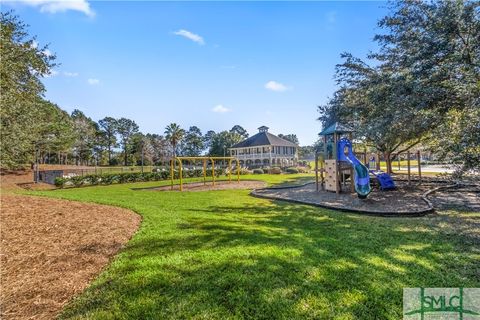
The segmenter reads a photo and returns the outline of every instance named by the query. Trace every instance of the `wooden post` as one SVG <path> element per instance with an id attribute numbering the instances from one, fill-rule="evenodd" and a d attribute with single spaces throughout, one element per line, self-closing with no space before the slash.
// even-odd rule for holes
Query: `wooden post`
<path id="1" fill-rule="evenodd" d="M 316 153 L 315 156 L 315 172 L 316 186 L 316 190 L 318 193 L 319 189 L 319 184 L 318 167 L 318 153 Z"/>
<path id="2" fill-rule="evenodd" d="M 321 164 L 320 169 L 321 169 L 320 174 L 321 180 L 322 190 L 325 190 L 325 178 L 324 174 L 325 168 L 325 163 L 323 158 L 320 163 Z"/>
<path id="3" fill-rule="evenodd" d="M 407 158 L 408 174 L 407 172 L 408 176 L 408 184 L 410 184 L 411 180 L 411 174 L 410 159 L 410 151 L 408 151 L 407 154 Z"/>
<path id="4" fill-rule="evenodd" d="M 231 181 L 231 161 L 233 160 L 229 159 L 228 162 L 228 168 L 229 174 L 228 173 L 229 180 L 229 184 Z"/>
<path id="5" fill-rule="evenodd" d="M 180 186 L 180 191 L 183 191 L 183 177 L 182 166 L 182 162 L 183 161 L 179 160 L 179 170 Z"/>
<path id="6" fill-rule="evenodd" d="M 238 159 L 239 158 L 234 159 L 236 160 L 237 174 L 237 183 L 240 183 L 240 163 Z"/>
<path id="7" fill-rule="evenodd" d="M 417 152 L 418 171 L 419 177 L 420 182 L 422 182 L 421 165 L 421 155 L 419 149 Z"/>
<path id="8" fill-rule="evenodd" d="M 353 193 L 355 192 L 355 188 L 354 175 L 354 170 L 353 166 L 351 166 L 350 171 L 350 176 L 351 192 Z"/>
<path id="9" fill-rule="evenodd" d="M 398 168 L 399 172 L 401 169 L 400 154 L 397 154 Z"/>
<path id="10" fill-rule="evenodd" d="M 335 166 L 336 186 L 336 194 L 339 194 L 340 192 L 341 184 L 340 186 L 341 181 L 340 176 L 338 159 L 337 140 L 337 133 L 334 133 L 333 136 L 333 159 L 335 159 Z"/>
<path id="11" fill-rule="evenodd" d="M 170 161 L 170 168 L 171 184 L 171 190 L 173 190 L 174 180 L 174 161 L 172 158 Z"/>
<path id="12" fill-rule="evenodd" d="M 211 159 L 212 165 L 212 186 L 215 186 L 215 166 L 214 161 L 215 160 Z"/>
<path id="13" fill-rule="evenodd" d="M 206 161 L 208 160 L 204 159 L 203 160 L 203 181 L 205 186 L 206 182 L 206 169 L 207 171 L 206 165 L 207 167 Z"/>
<path id="14" fill-rule="evenodd" d="M 324 139 L 324 160 L 329 159 L 328 157 L 327 144 L 327 137 L 325 134 Z"/>

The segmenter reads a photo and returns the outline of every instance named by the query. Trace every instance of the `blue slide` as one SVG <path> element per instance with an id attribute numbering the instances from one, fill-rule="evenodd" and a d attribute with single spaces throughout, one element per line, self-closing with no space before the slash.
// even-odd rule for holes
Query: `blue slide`
<path id="1" fill-rule="evenodd" d="M 353 153 L 352 149 L 352 145 L 349 139 L 343 138 L 338 141 L 337 148 L 337 159 L 340 161 L 347 161 L 353 166 L 354 170 L 354 186 L 359 198 L 365 199 L 371 191 L 369 171 L 367 167 L 358 160 Z M 344 150 L 346 146 L 348 149 L 348 155 L 345 155 Z"/>
<path id="2" fill-rule="evenodd" d="M 385 172 L 381 171 L 370 170 L 370 171 L 377 179 L 380 185 L 380 189 L 383 190 L 392 190 L 396 188 L 395 184 L 391 176 Z"/>

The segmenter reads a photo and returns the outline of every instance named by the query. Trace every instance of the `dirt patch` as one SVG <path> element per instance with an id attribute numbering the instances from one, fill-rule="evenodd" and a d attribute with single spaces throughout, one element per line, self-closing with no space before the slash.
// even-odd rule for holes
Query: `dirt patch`
<path id="1" fill-rule="evenodd" d="M 207 182 L 205 185 L 203 182 L 197 183 L 191 183 L 183 184 L 183 191 L 205 191 L 220 190 L 243 189 L 255 189 L 262 188 L 266 187 L 266 183 L 262 181 L 247 180 L 243 180 L 239 182 L 235 181 L 227 182 L 229 181 L 217 181 L 213 187 L 211 182 Z M 159 191 L 171 191 L 171 186 L 164 186 L 160 187 L 148 188 L 148 190 Z M 174 191 L 179 191 L 179 185 L 174 185 Z"/>
<path id="2" fill-rule="evenodd" d="M 1 306 L 0 319 L 50 319 L 55 317 L 66 303 L 85 289 L 90 282 L 108 263 L 112 257 L 128 241 L 139 226 L 141 217 L 129 210 L 107 206 L 38 197 L 8 194 L 3 194 L 1 200 L 1 238 L 0 249 L 2 289 L 0 294 Z"/>
<path id="3" fill-rule="evenodd" d="M 3 191 L 9 191 L 22 190 L 17 184 L 33 184 L 33 171 L 28 169 L 24 170 L 20 170 L 10 171 L 2 170 L 0 173 L 0 186 Z"/>

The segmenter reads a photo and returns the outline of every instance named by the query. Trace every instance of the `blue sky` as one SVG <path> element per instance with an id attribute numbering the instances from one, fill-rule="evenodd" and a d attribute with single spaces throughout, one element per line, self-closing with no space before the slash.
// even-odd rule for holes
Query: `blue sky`
<path id="1" fill-rule="evenodd" d="M 14 3 L 2 2 L 3 11 L 12 8 L 30 27 L 30 33 L 35 34 L 40 45 L 49 44 L 49 50 L 57 55 L 57 60 L 61 65 L 55 69 L 55 75 L 44 80 L 47 90 L 46 97 L 68 111 L 78 108 L 96 121 L 107 116 L 131 118 L 139 124 L 141 131 L 162 134 L 166 125 L 175 121 L 185 128 L 195 125 L 204 130 L 222 131 L 238 123 L 253 134 L 260 125 L 267 125 L 273 133 L 296 133 L 302 145 L 314 143 L 320 130 L 316 105 L 325 103 L 335 90 L 334 69 L 344 50 L 362 58 L 377 46 L 371 39 L 378 32 L 377 21 L 387 13 L 384 2 L 113 2 L 109 1 L 93 2 L 78 0 L 69 3 L 47 0 L 22 0 Z"/>

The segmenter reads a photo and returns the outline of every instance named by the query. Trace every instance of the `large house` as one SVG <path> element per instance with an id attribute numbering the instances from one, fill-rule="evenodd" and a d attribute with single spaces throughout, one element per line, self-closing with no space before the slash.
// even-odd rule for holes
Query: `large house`
<path id="1" fill-rule="evenodd" d="M 288 166 L 295 165 L 298 160 L 298 146 L 290 141 L 281 138 L 268 132 L 269 127 L 261 126 L 258 133 L 237 144 L 233 145 L 229 150 L 231 156 L 237 158 L 242 166 L 252 167 L 267 166 Z"/>

